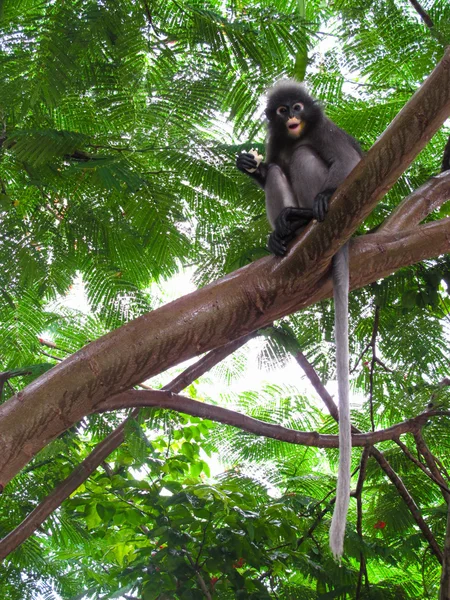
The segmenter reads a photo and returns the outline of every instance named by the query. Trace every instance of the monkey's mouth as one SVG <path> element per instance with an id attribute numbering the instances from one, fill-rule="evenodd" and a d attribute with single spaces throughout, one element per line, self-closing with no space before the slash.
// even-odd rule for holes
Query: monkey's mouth
<path id="1" fill-rule="evenodd" d="M 296 136 L 300 135 L 304 128 L 305 124 L 303 121 L 299 121 L 296 119 L 292 119 L 287 122 L 287 127 L 290 134 L 292 134 Z"/>

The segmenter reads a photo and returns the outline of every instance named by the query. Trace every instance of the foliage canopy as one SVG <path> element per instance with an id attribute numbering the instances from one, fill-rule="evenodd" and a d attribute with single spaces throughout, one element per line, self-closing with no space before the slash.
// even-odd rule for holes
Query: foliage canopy
<path id="1" fill-rule="evenodd" d="M 247 147 L 263 148 L 262 94 L 279 77 L 305 77 L 312 92 L 322 100 L 330 117 L 369 148 L 438 62 L 450 37 L 450 4 L 445 0 L 423 2 L 432 24 L 431 28 L 406 0 L 241 2 L 146 0 L 21 0 L 1 3 L 0 100 L 0 348 L 2 401 L 86 343 L 163 303 L 165 281 L 187 268 L 201 286 L 266 254 L 267 224 L 262 193 L 234 169 L 234 154 Z M 367 462 L 361 532 L 356 533 L 357 503 L 352 501 L 344 565 L 335 564 L 326 548 L 338 453 L 291 445 L 192 417 L 147 408 L 126 426 L 126 442 L 6 562 L 0 577 L 2 596 L 16 600 L 106 598 L 144 599 L 251 598 L 355 598 L 388 599 L 436 598 L 441 569 L 396 490 L 372 457 Z M 444 410 L 448 408 L 448 340 L 450 261 L 446 256 L 404 270 L 351 295 L 352 380 L 359 401 L 351 418 L 362 431 L 384 428 L 420 413 L 430 400 Z M 242 350 L 185 391 L 193 398 L 229 406 L 248 415 L 296 429 L 336 434 L 337 424 L 312 400 L 289 386 L 273 384 L 239 393 L 227 388 L 245 371 L 249 355 Z M 6 535 L 121 422 L 123 414 L 92 415 L 49 445 L 5 490 L 0 508 L 0 534 Z M 260 332 L 259 359 L 264 368 L 284 363 L 301 348 L 324 382 L 334 379 L 332 305 L 326 301 Z M 379 448 L 402 479 L 439 544 L 443 546 L 447 508 L 440 489 L 410 460 L 417 448 L 411 435 L 403 448 L 391 441 Z M 377 227 L 401 200 L 437 172 L 449 130 L 442 129 L 363 224 L 360 234 Z M 422 432 L 444 475 L 450 470 L 450 431 L 447 417 L 433 419 Z M 62 300 L 82 278 L 90 312 L 75 311 Z M 225 472 L 210 475 L 220 456 Z M 429 219 L 450 215 L 446 204 Z M 360 464 L 362 449 L 354 449 L 354 468 Z"/>

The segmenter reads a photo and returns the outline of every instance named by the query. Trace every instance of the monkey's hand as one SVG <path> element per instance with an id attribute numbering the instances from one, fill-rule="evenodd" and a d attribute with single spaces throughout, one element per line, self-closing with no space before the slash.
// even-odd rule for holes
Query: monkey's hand
<path id="1" fill-rule="evenodd" d="M 243 152 L 237 156 L 236 163 L 237 168 L 242 172 L 253 173 L 258 169 L 259 163 L 256 159 L 254 154 L 252 153 Z"/>
<path id="2" fill-rule="evenodd" d="M 318 221 L 323 221 L 328 210 L 329 201 L 337 188 L 330 188 L 318 193 L 314 200 L 313 210 L 313 214 L 314 218 Z"/>

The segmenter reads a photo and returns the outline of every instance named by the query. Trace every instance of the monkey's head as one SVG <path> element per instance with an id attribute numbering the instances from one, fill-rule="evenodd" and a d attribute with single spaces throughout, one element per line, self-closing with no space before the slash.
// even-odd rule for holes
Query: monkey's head
<path id="1" fill-rule="evenodd" d="M 267 105 L 265 113 L 268 120 L 269 129 L 292 139 L 298 139 L 305 131 L 311 125 L 317 122 L 322 116 L 323 112 L 318 102 L 309 95 L 303 85 L 297 82 L 289 80 L 283 80 L 275 85 L 268 93 Z"/>

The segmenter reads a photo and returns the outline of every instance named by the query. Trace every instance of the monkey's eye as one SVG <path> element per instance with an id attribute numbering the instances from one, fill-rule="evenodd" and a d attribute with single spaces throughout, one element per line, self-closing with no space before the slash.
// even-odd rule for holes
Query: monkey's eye
<path id="1" fill-rule="evenodd" d="M 294 112 L 299 112 L 303 110 L 304 106 L 302 103 L 297 103 L 293 105 L 293 108 Z"/>
<path id="2" fill-rule="evenodd" d="M 278 115 L 283 115 L 287 113 L 288 111 L 287 107 L 285 106 L 279 106 L 276 111 Z"/>

